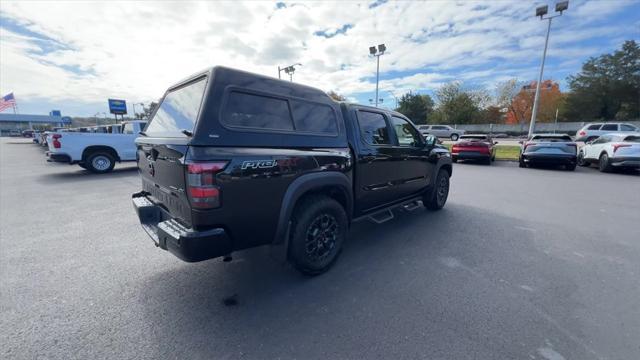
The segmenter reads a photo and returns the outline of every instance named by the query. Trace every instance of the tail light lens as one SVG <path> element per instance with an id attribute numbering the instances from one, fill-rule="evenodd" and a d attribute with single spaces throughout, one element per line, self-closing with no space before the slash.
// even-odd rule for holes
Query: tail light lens
<path id="1" fill-rule="evenodd" d="M 221 190 L 216 184 L 215 178 L 216 174 L 222 171 L 226 166 L 228 162 L 201 162 L 197 163 L 187 163 L 187 185 L 189 197 L 194 208 L 203 209 L 211 209 L 221 206 Z"/>
<path id="2" fill-rule="evenodd" d="M 62 136 L 61 134 L 53 134 L 52 136 L 53 142 L 53 146 L 58 149 L 61 148 L 61 144 L 59 140 Z"/>
<path id="3" fill-rule="evenodd" d="M 626 147 L 631 147 L 631 145 L 629 144 L 614 144 L 613 147 L 613 152 L 615 153 L 619 148 Z"/>
<path id="4" fill-rule="evenodd" d="M 581 137 L 582 136 L 586 135 L 586 132 L 582 130 L 578 133 Z"/>

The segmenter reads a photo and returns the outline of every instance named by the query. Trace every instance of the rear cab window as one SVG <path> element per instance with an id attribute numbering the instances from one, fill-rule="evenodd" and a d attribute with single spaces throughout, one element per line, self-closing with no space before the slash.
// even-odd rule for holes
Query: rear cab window
<path id="1" fill-rule="evenodd" d="M 192 133 L 194 129 L 200 109 L 206 84 L 206 77 L 203 77 L 176 89 L 169 91 L 165 96 L 147 127 L 145 131 L 146 135 L 152 137 L 188 137 L 187 133 Z M 125 125 L 124 132 L 126 133 L 127 129 Z"/>
<path id="2" fill-rule="evenodd" d="M 333 108 L 327 105 L 302 100 L 290 99 L 251 93 L 239 90 L 234 90 L 229 93 L 223 112 L 221 121 L 225 126 L 237 130 L 249 130 L 304 133 L 323 135 L 337 135 L 338 131 L 337 119 Z"/>

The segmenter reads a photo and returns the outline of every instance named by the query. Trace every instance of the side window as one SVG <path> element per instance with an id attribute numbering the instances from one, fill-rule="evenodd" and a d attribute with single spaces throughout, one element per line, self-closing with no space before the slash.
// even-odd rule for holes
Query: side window
<path id="1" fill-rule="evenodd" d="M 362 137 L 368 144 L 377 145 L 389 145 L 390 143 L 389 132 L 383 114 L 366 111 L 358 111 L 358 120 Z"/>
<path id="2" fill-rule="evenodd" d="M 617 131 L 618 129 L 618 125 L 616 124 L 606 124 L 602 126 L 601 130 L 604 131 Z"/>
<path id="3" fill-rule="evenodd" d="M 432 129 L 435 130 L 444 130 L 447 128 L 444 126 L 432 126 Z"/>
<path id="4" fill-rule="evenodd" d="M 328 105 L 317 104 L 294 100 L 290 100 L 292 108 L 295 127 L 296 131 L 327 134 L 334 135 L 338 133 L 336 116 L 334 110 Z"/>
<path id="5" fill-rule="evenodd" d="M 596 130 L 601 129 L 599 128 L 603 125 L 599 124 L 593 124 L 595 125 L 591 125 L 586 129 L 589 130 Z"/>
<path id="6" fill-rule="evenodd" d="M 420 140 L 420 136 L 411 124 L 406 120 L 396 116 L 392 116 L 392 123 L 400 146 L 417 146 L 421 144 Z"/>
<path id="7" fill-rule="evenodd" d="M 133 128 L 133 124 L 131 123 L 127 123 L 126 125 L 125 123 L 123 130 L 123 134 L 132 134 L 134 133 Z"/>
<path id="8" fill-rule="evenodd" d="M 287 101 L 282 99 L 263 96 L 234 91 L 229 94 L 228 100 L 222 114 L 222 122 L 227 125 L 233 127 L 238 127 L 262 129 L 293 131 L 293 123 Z"/>
<path id="9" fill-rule="evenodd" d="M 621 124 L 620 127 L 622 131 L 636 131 L 638 130 L 634 127 L 628 124 Z"/>

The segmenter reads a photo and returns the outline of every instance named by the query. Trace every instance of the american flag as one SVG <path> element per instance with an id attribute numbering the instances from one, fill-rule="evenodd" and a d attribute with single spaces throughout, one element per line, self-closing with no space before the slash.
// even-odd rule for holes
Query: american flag
<path id="1" fill-rule="evenodd" d="M 0 99 L 0 112 L 10 107 L 15 107 L 16 105 L 16 101 L 14 96 L 13 93 L 9 93 L 9 94 L 5 96 Z"/>

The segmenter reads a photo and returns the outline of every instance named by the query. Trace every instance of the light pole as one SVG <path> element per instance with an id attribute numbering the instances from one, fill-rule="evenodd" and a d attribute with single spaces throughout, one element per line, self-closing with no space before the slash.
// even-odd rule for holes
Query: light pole
<path id="1" fill-rule="evenodd" d="M 561 1 L 555 4 L 555 11 L 560 14 L 544 17 L 548 12 L 548 7 L 547 5 L 536 8 L 536 16 L 540 16 L 540 20 L 548 20 L 548 24 L 546 36 L 544 49 L 542 57 L 538 81 L 536 85 L 536 89 L 530 124 L 528 135 L 530 138 L 535 128 L 536 119 L 540 92 L 540 88 L 543 76 L 544 67 L 547 50 L 552 18 L 562 16 L 563 11 L 567 10 L 569 1 Z"/>
<path id="2" fill-rule="evenodd" d="M 380 56 L 384 55 L 386 48 L 385 44 L 379 44 L 377 47 L 373 46 L 369 47 L 369 54 L 376 57 L 377 59 L 376 81 L 375 102 L 375 106 L 378 107 L 378 103 L 379 77 L 379 72 Z"/>
<path id="3" fill-rule="evenodd" d="M 395 109 L 393 110 L 397 110 L 398 106 L 398 99 L 394 92 L 390 90 L 386 91 L 393 96 L 392 97 L 395 99 Z"/>
<path id="4" fill-rule="evenodd" d="M 281 79 L 281 72 L 283 71 L 290 76 L 290 80 L 292 83 L 292 78 L 293 74 L 295 71 L 295 66 L 302 66 L 302 64 L 300 63 L 296 63 L 285 67 L 282 67 L 278 66 L 278 78 Z"/>

